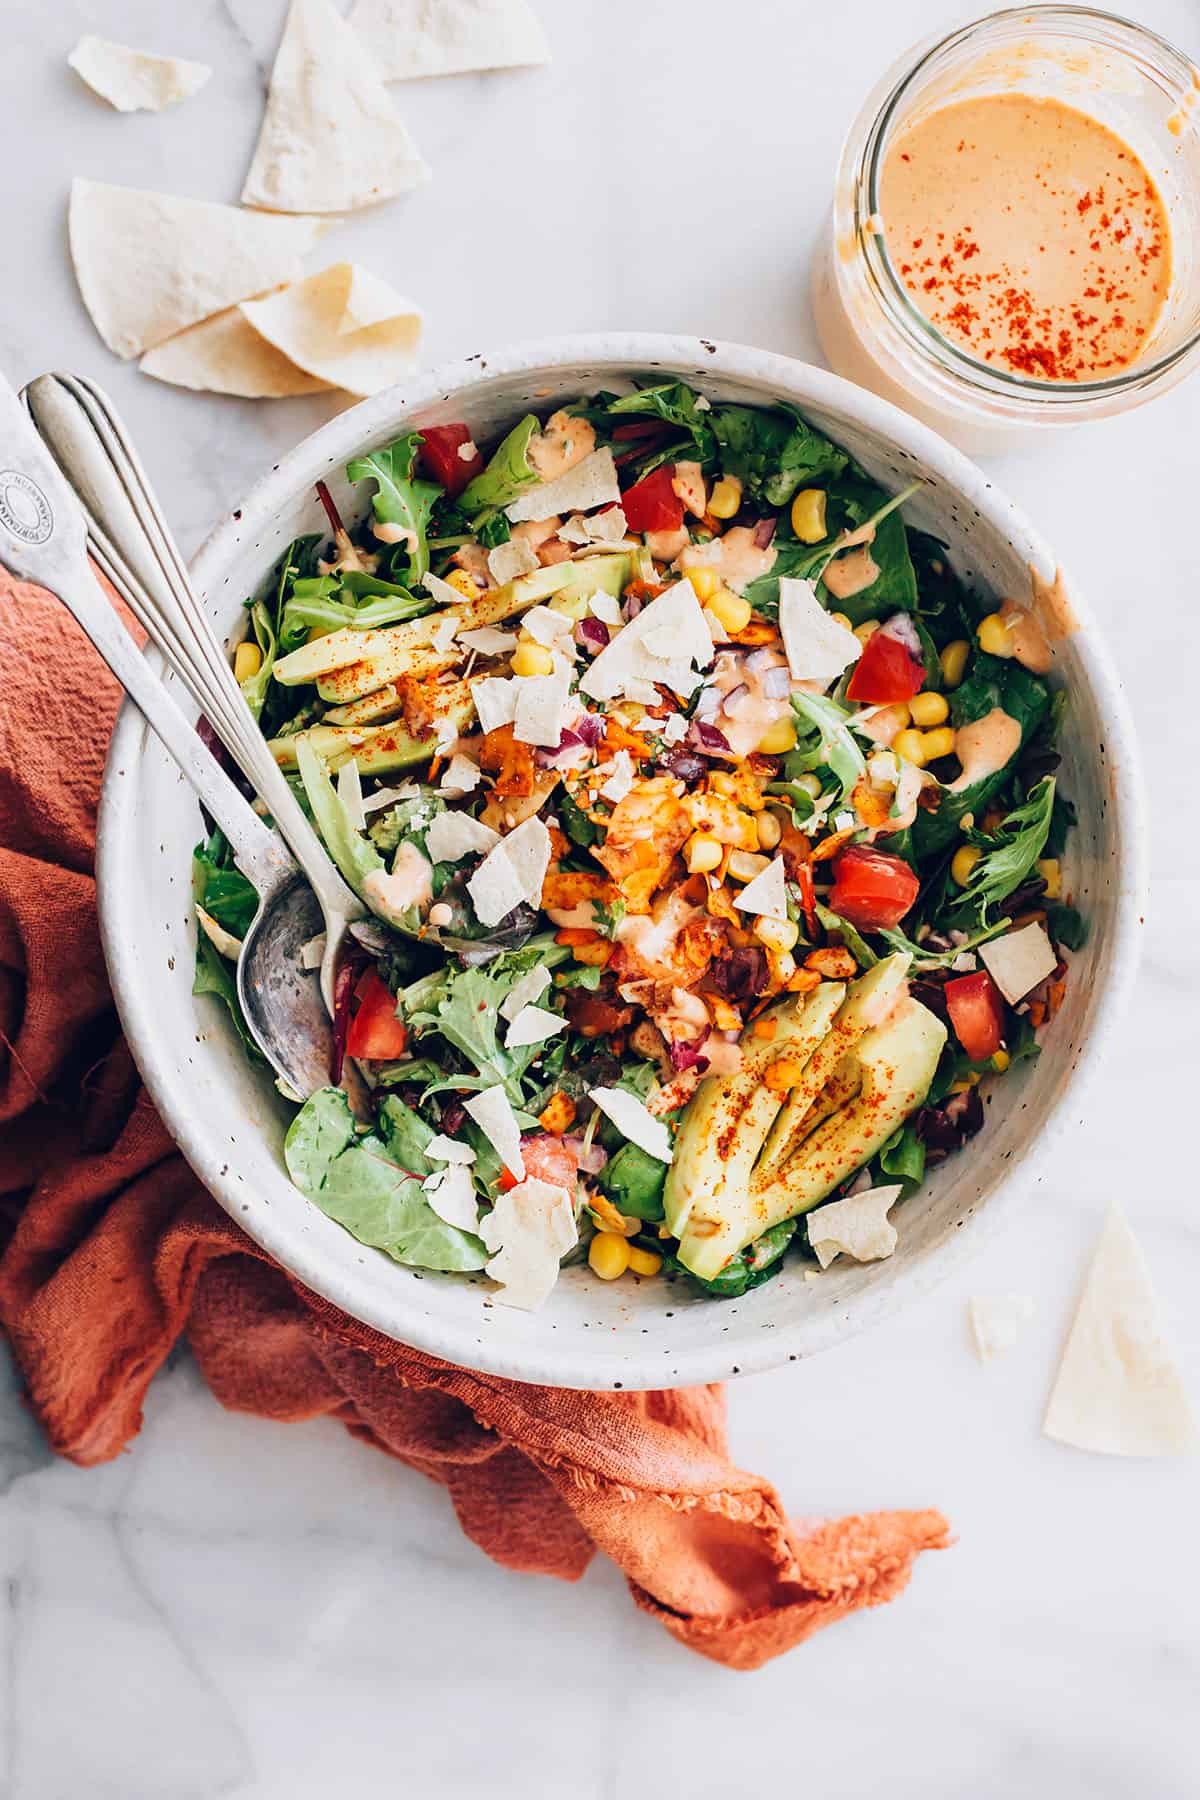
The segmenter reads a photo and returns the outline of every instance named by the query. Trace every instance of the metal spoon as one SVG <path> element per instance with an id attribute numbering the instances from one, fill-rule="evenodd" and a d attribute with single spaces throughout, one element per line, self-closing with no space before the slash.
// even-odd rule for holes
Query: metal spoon
<path id="1" fill-rule="evenodd" d="M 329 1081 L 333 1033 L 317 979 L 300 968 L 299 948 L 321 930 L 321 911 L 313 889 L 279 836 L 262 821 L 216 762 L 129 637 L 88 564 L 86 524 L 79 504 L 9 384 L 0 375 L 0 563 L 18 579 L 31 581 L 57 595 L 66 605 L 193 787 L 231 845 L 238 866 L 259 894 L 260 905 L 244 939 L 237 965 L 237 989 L 251 1034 L 273 1068 L 301 1099 Z"/>
<path id="2" fill-rule="evenodd" d="M 251 714 L 198 596 L 140 461 L 111 402 L 93 382 L 66 374 L 47 374 L 29 383 L 22 396 L 37 429 L 84 509 L 91 554 L 134 613 L 165 661 L 183 682 L 231 758 L 269 811 L 316 895 L 324 918 L 325 947 L 321 971 L 322 992 L 332 1015 L 335 968 L 348 925 L 367 911 L 341 878 L 283 776 Z"/>

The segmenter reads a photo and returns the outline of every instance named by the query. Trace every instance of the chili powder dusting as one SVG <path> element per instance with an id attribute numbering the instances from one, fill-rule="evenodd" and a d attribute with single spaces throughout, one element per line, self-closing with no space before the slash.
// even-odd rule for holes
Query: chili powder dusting
<path id="1" fill-rule="evenodd" d="M 1015 375 L 1052 382 L 1087 382 L 1110 376 L 1137 360 L 1159 321 L 1171 281 L 1171 242 L 1167 213 L 1157 186 L 1133 149 L 1099 121 L 1054 99 L 1000 93 L 954 103 L 920 116 L 902 130 L 885 153 L 880 186 L 880 207 L 889 257 L 914 304 L 945 337 L 980 360 Z"/>

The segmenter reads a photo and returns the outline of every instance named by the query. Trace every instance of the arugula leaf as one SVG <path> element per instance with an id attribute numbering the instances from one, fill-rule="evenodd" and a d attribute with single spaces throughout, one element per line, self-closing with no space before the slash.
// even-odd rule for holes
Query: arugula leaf
<path id="1" fill-rule="evenodd" d="M 857 623 L 875 615 L 882 606 L 912 611 L 916 603 L 916 584 L 907 548 L 907 535 L 898 511 L 922 484 L 918 479 L 891 497 L 860 478 L 849 479 L 841 488 L 830 489 L 830 534 L 818 545 L 807 545 L 794 538 L 776 534 L 776 559 L 769 571 L 748 584 L 744 593 L 758 611 L 772 619 L 778 618 L 779 582 L 783 576 L 819 582 L 828 564 L 844 546 L 845 533 L 870 524 L 876 528 L 870 551 L 881 572 L 868 588 L 836 605 Z"/>
<path id="2" fill-rule="evenodd" d="M 973 829 L 968 841 L 984 850 L 975 867 L 953 910 L 954 915 L 973 914 L 981 924 L 985 922 L 989 910 L 1015 891 L 1027 877 L 1042 853 L 1050 827 L 1056 783 L 1054 777 L 1046 776 L 1030 793 L 1020 806 L 1009 812 L 995 833 L 986 834 Z"/>
<path id="3" fill-rule="evenodd" d="M 556 808 L 563 831 L 570 841 L 581 848 L 589 848 L 598 842 L 601 830 L 564 789 L 556 798 Z"/>
<path id="4" fill-rule="evenodd" d="M 497 509 L 487 514 L 477 525 L 476 535 L 480 544 L 487 549 L 495 548 L 511 539 L 511 529 L 505 513 Z"/>
<path id="5" fill-rule="evenodd" d="M 441 1087 L 502 1085 L 516 1108 L 524 1104 L 522 1077 L 544 1048 L 540 1043 L 509 1050 L 499 1043 L 498 1032 L 503 1022 L 499 1009 L 517 980 L 538 962 L 551 968 L 567 958 L 569 951 L 544 937 L 525 950 L 500 956 L 486 967 L 455 968 L 447 964 L 403 990 L 399 998 L 401 1014 L 418 1038 L 434 1032 L 460 1053 L 475 1069 L 478 1077 L 449 1076 L 444 1083 L 430 1085 L 427 1093 Z"/>
<path id="6" fill-rule="evenodd" d="M 715 453 L 715 441 L 713 429 L 705 412 L 698 409 L 696 394 L 683 383 L 678 382 L 649 387 L 613 401 L 608 408 L 609 416 L 649 415 L 681 430 L 690 440 L 690 459 L 705 464 L 710 463 Z"/>
<path id="7" fill-rule="evenodd" d="M 409 432 L 389 444 L 347 464 L 347 478 L 352 481 L 374 479 L 377 485 L 372 504 L 376 519 L 381 523 L 395 524 L 415 536 L 408 549 L 410 579 L 416 584 L 429 569 L 427 530 L 434 505 L 444 491 L 438 484 L 413 479 L 413 470 L 423 441 L 419 432 Z"/>
<path id="8" fill-rule="evenodd" d="M 239 683 L 243 696 L 266 737 L 277 735 L 281 725 L 304 701 L 303 693 L 295 689 L 285 689 L 271 681 L 276 658 L 288 653 L 304 641 L 304 633 L 289 634 L 283 623 L 286 600 L 294 582 L 315 570 L 321 534 L 310 534 L 294 540 L 277 567 L 272 597 L 247 602 L 253 634 L 262 655 L 259 671 Z"/>
<path id="9" fill-rule="evenodd" d="M 858 963 L 861 969 L 868 970 L 880 960 L 877 954 L 872 950 L 856 927 L 818 900 L 816 906 L 817 918 L 827 932 L 836 934 Z"/>
<path id="10" fill-rule="evenodd" d="M 1043 721 L 1051 701 L 1045 681 L 1025 670 L 1019 663 L 976 651 L 967 679 L 950 695 L 951 722 L 957 729 L 1000 707 L 1021 725 L 1022 745 L 1028 742 Z M 906 834 L 913 862 L 923 865 L 959 840 L 961 822 L 968 812 L 979 816 L 989 799 L 1009 782 L 1016 756 L 1003 768 L 958 792 L 941 789 L 936 807 L 919 809 L 911 832 Z"/>
<path id="11" fill-rule="evenodd" d="M 298 580 L 283 610 L 282 623 L 285 636 L 304 640 L 311 631 L 327 633 L 340 628 L 362 630 L 379 629 L 424 615 L 436 605 L 429 594 L 415 595 L 405 587 L 363 573 L 350 572 L 345 576 Z"/>
<path id="12" fill-rule="evenodd" d="M 615 939 L 618 928 L 625 916 L 627 908 L 624 901 L 618 897 L 610 903 L 596 902 L 593 906 L 593 913 L 596 929 L 601 935 L 610 939 Z"/>
<path id="13" fill-rule="evenodd" d="M 527 414 L 504 438 L 485 467 L 467 486 L 459 498 L 459 509 L 468 515 L 484 507 L 503 508 L 539 482 L 540 476 L 527 457 L 530 440 L 541 429 L 537 415 Z"/>
<path id="14" fill-rule="evenodd" d="M 312 1095 L 293 1121 L 284 1142 L 285 1163 L 294 1186 L 362 1243 L 382 1250 L 399 1262 L 436 1270 L 465 1271 L 482 1268 L 488 1255 L 479 1238 L 443 1222 L 428 1204 L 419 1181 L 394 1161 L 384 1140 L 372 1134 L 359 1138 L 345 1094 L 338 1088 L 324 1088 Z M 401 1104 L 389 1097 L 384 1106 Z"/>
<path id="15" fill-rule="evenodd" d="M 599 988 L 604 969 L 596 965 L 578 965 L 556 977 L 556 986 L 561 989 L 576 988 L 593 991 Z"/>
<path id="16" fill-rule="evenodd" d="M 1010 920 L 1003 918 L 993 922 L 947 952 L 932 951 L 909 937 L 897 927 L 880 929 L 874 934 L 884 939 L 892 950 L 912 955 L 914 971 L 941 969 L 948 969 L 962 953 L 972 951 L 1009 928 Z"/>
<path id="17" fill-rule="evenodd" d="M 323 760 L 303 735 L 296 740 L 297 764 L 319 833 L 332 859 L 351 888 L 362 898 L 364 884 L 368 875 L 385 870 L 385 864 L 371 841 L 360 834 L 350 822 Z"/>
<path id="18" fill-rule="evenodd" d="M 800 756 L 812 767 L 823 766 L 828 768 L 837 782 L 842 795 L 849 794 L 866 770 L 865 757 L 849 726 L 850 711 L 827 697 L 797 692 L 792 695 L 791 702 L 799 733 L 805 741 Z M 789 763 L 798 753 L 794 751 L 789 754 Z"/>
<path id="19" fill-rule="evenodd" d="M 802 485 L 818 477 L 839 475 L 850 461 L 846 453 L 809 426 L 805 420 L 790 410 L 727 405 L 714 408 L 710 415 L 711 429 L 719 447 L 722 472 L 738 477 L 748 495 L 776 508 L 787 504 Z"/>

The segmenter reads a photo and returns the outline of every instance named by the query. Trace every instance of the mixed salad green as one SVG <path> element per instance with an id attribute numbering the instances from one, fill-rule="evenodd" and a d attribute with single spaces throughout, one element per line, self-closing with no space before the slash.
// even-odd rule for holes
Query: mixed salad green
<path id="1" fill-rule="evenodd" d="M 504 1302 L 533 1308 L 575 1259 L 600 1279 L 678 1273 L 712 1297 L 741 1295 L 799 1256 L 812 1266 L 889 1255 L 898 1238 L 888 1212 L 984 1125 L 987 1085 L 1038 1050 L 1086 928 L 1064 894 L 1061 857 L 1074 812 L 1056 782 L 1064 694 L 1050 683 L 1052 653 L 1030 610 L 979 598 L 957 578 L 940 543 L 904 523 L 903 504 L 791 409 L 719 404 L 676 381 L 525 416 L 485 457 L 464 424 L 432 424 L 353 460 L 346 473 L 370 505 L 350 530 L 321 486 L 330 530 L 292 543 L 267 594 L 252 601 L 234 665 L 246 700 L 341 873 L 368 907 L 338 968 L 331 1082 L 297 1108 L 284 1153 L 296 1188 L 361 1241 L 420 1269 L 487 1272 Z M 195 894 L 201 922 L 196 983 L 240 1019 L 231 964 L 256 902 L 218 834 L 196 849 Z"/>

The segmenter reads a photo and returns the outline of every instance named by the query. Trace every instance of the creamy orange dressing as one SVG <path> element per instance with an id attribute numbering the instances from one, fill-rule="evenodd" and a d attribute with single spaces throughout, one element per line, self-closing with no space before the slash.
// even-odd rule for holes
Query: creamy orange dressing
<path id="1" fill-rule="evenodd" d="M 712 568 L 727 586 L 741 593 L 754 579 L 769 572 L 776 562 L 777 552 L 773 544 L 762 547 L 756 544 L 754 528 L 737 525 L 708 544 L 688 546 L 680 555 L 680 565 L 685 573 L 694 568 Z"/>
<path id="2" fill-rule="evenodd" d="M 753 672 L 747 669 L 745 653 L 728 649 L 718 653 L 709 682 L 722 693 L 722 710 L 709 721 L 723 733 L 734 755 L 742 759 L 755 751 L 772 725 L 791 714 L 789 693 L 774 699 L 767 695 L 763 685 L 766 666 Z M 724 698 L 744 686 L 748 692 L 739 696 L 736 713 L 729 715 L 724 711 Z M 786 662 L 782 655 L 774 654 L 767 666 L 786 668 Z"/>
<path id="3" fill-rule="evenodd" d="M 1098 120 L 1053 98 L 999 92 L 960 101 L 920 115 L 896 136 L 884 159 L 879 193 L 889 256 L 914 303 L 943 335 L 975 356 L 1009 373 L 1051 381 L 1088 382 L 1114 374 L 1138 358 L 1162 313 L 1171 275 L 1170 231 L 1164 203 L 1150 174 L 1132 149 Z"/>
<path id="4" fill-rule="evenodd" d="M 1000 616 L 1008 627 L 1009 639 L 1014 657 L 1027 669 L 1036 674 L 1047 674 L 1053 665 L 1053 652 L 1041 624 L 1033 613 L 1010 600 L 1003 602 Z"/>
<path id="5" fill-rule="evenodd" d="M 543 429 L 533 434 L 527 448 L 527 459 L 543 481 L 551 481 L 566 473 L 595 448 L 595 430 L 587 420 L 570 416 L 564 409 L 551 415 Z"/>
<path id="6" fill-rule="evenodd" d="M 869 546 L 865 544 L 837 557 L 826 566 L 822 578 L 826 590 L 836 599 L 847 599 L 873 585 L 880 573 Z"/>
<path id="7" fill-rule="evenodd" d="M 961 773 L 955 781 L 949 784 L 949 791 L 956 792 L 962 791 L 1002 770 L 1021 747 L 1022 733 L 1020 723 L 1000 708 L 993 708 L 980 719 L 959 728 L 956 735 L 955 752 L 961 764 Z"/>

